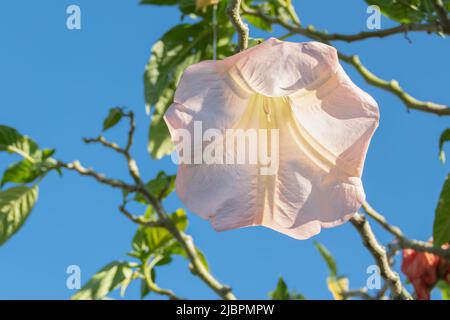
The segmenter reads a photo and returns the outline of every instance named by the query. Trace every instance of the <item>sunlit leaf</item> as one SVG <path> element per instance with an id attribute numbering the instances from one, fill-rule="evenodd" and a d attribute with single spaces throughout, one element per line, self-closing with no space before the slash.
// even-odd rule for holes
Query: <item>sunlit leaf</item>
<path id="1" fill-rule="evenodd" d="M 163 117 L 167 109 L 173 101 L 175 90 L 182 74 L 187 67 L 200 61 L 213 58 L 213 31 L 210 14 L 205 13 L 200 22 L 189 24 L 180 24 L 174 27 L 164 34 L 161 39 L 153 45 L 151 55 L 144 74 L 144 86 L 147 111 L 152 117 L 149 133 L 148 151 L 153 157 L 159 159 L 175 150 Z M 217 58 L 222 59 L 232 54 L 235 46 L 231 42 L 234 30 L 225 12 L 226 2 L 222 1 L 219 6 L 217 15 L 220 28 L 217 39 Z M 179 2 L 180 9 L 185 14 L 195 11 L 195 0 L 183 0 Z M 197 10 L 194 14 L 200 14 Z"/>
<path id="2" fill-rule="evenodd" d="M 38 198 L 38 187 L 34 186 L 30 188 L 25 186 L 21 186 L 15 187 L 0 192 L 0 245 L 2 245 L 21 228 L 31 212 Z"/>
<path id="3" fill-rule="evenodd" d="M 42 158 L 42 153 L 37 144 L 33 140 L 26 136 L 21 135 L 18 131 L 10 127 L 0 125 L 0 151 L 6 151 L 10 153 L 15 153 L 23 157 L 32 161 L 38 160 Z"/>
<path id="4" fill-rule="evenodd" d="M 111 292 L 117 288 L 129 277 L 132 272 L 132 268 L 128 262 L 114 261 L 109 264 L 103 268 L 90 279 L 72 298 L 74 300 L 94 300 L 101 299 L 105 297 Z"/>

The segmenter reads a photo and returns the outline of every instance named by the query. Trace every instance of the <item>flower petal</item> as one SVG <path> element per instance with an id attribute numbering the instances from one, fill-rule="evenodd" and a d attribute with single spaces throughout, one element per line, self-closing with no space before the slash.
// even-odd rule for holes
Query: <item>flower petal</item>
<path id="1" fill-rule="evenodd" d="M 280 41 L 274 38 L 270 38 L 261 44 L 224 60 L 224 64 L 228 65 L 230 74 L 241 83 L 255 92 L 270 97 L 280 97 L 290 95 L 302 89 L 314 87 L 334 73 L 339 64 L 336 51 L 333 47 L 317 42 L 296 43 Z"/>
<path id="2" fill-rule="evenodd" d="M 173 104 L 166 113 L 165 118 L 174 142 L 180 141 L 179 129 L 184 129 L 191 137 L 196 135 L 196 122 L 201 123 L 201 134 L 209 129 L 216 129 L 220 134 L 229 129 L 264 129 L 271 134 L 277 129 L 278 139 L 270 138 L 269 149 L 275 147 L 277 156 L 273 175 L 261 175 L 262 163 L 226 164 L 206 164 L 195 155 L 202 152 L 211 143 L 205 140 L 190 147 L 192 163 L 182 163 L 179 167 L 176 190 L 181 200 L 190 210 L 211 221 L 215 230 L 224 230 L 253 225 L 263 225 L 298 239 L 308 238 L 318 233 L 322 227 L 332 227 L 347 221 L 359 208 L 365 197 L 360 177 L 369 143 L 378 122 L 378 108 L 373 99 L 353 84 L 338 63 L 335 49 L 319 43 L 294 44 L 271 39 L 260 45 L 218 62 L 207 61 L 189 67 L 182 76 Z M 224 150 L 236 156 L 237 149 Z M 261 147 L 259 140 L 252 145 Z"/>

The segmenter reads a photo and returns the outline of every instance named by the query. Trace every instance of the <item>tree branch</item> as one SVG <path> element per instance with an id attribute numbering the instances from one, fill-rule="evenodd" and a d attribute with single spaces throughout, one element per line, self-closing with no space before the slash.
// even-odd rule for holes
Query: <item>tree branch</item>
<path id="1" fill-rule="evenodd" d="M 348 56 L 338 51 L 339 58 L 345 62 L 353 66 L 369 84 L 390 92 L 400 98 L 407 107 L 409 109 L 413 109 L 431 113 L 441 116 L 446 116 L 450 115 L 450 109 L 448 106 L 427 101 L 421 101 L 413 97 L 402 89 L 398 82 L 394 80 L 389 81 L 381 79 L 367 69 L 361 62 L 357 55 Z"/>
<path id="2" fill-rule="evenodd" d="M 227 9 L 227 13 L 230 18 L 233 25 L 238 35 L 238 42 L 237 51 L 240 52 L 248 48 L 249 28 L 243 21 L 240 15 L 241 4 L 241 0 L 229 0 Z"/>
<path id="3" fill-rule="evenodd" d="M 408 32 L 425 32 L 429 33 L 442 31 L 439 24 L 434 22 L 422 24 L 415 23 L 411 24 L 403 24 L 393 27 L 385 29 L 373 31 L 364 31 L 354 34 L 342 34 L 336 33 L 330 34 L 317 30 L 311 25 L 304 27 L 296 23 L 292 24 L 278 17 L 271 16 L 260 10 L 250 8 L 246 5 L 243 9 L 243 13 L 250 15 L 256 16 L 264 20 L 270 24 L 277 24 L 294 33 L 318 40 L 323 41 L 339 41 L 352 42 L 375 38 L 382 38 L 394 35 L 407 33 Z"/>
<path id="4" fill-rule="evenodd" d="M 128 184 L 120 180 L 108 178 L 102 174 L 97 172 L 94 170 L 83 167 L 79 161 L 75 161 L 71 163 L 66 163 L 59 160 L 54 168 L 64 168 L 71 171 L 74 171 L 84 176 L 88 176 L 93 178 L 99 182 L 103 184 L 108 185 L 114 188 L 116 188 L 130 192 L 135 192 L 139 189 L 136 186 Z"/>
<path id="5" fill-rule="evenodd" d="M 196 275 L 221 297 L 228 300 L 235 300 L 236 298 L 229 287 L 220 283 L 206 268 L 203 264 L 198 254 L 197 250 L 191 237 L 178 229 L 169 217 L 162 205 L 160 199 L 158 199 L 147 190 L 145 185 L 140 176 L 137 164 L 130 154 L 135 129 L 134 116 L 132 112 L 127 115 L 130 119 L 130 128 L 128 134 L 128 141 L 125 149 L 121 148 L 117 145 L 109 142 L 104 139 L 85 139 L 88 143 L 93 142 L 98 142 L 106 147 L 111 148 L 123 155 L 126 159 L 129 172 L 136 185 L 131 185 L 119 180 L 108 178 L 92 169 L 86 169 L 77 161 L 70 163 L 66 163 L 58 161 L 56 167 L 66 169 L 77 172 L 81 175 L 91 177 L 103 184 L 129 192 L 133 192 L 140 193 L 155 210 L 159 219 L 156 226 L 153 222 L 147 222 L 127 211 L 124 204 L 118 209 L 133 222 L 146 225 L 150 227 L 159 226 L 165 227 L 180 244 L 184 249 L 191 264 L 193 273 Z M 162 293 L 160 294 L 165 294 L 171 296 L 169 292 Z"/>
<path id="6" fill-rule="evenodd" d="M 407 248 L 415 250 L 415 251 L 431 253 L 444 258 L 450 261 L 450 249 L 446 249 L 435 247 L 431 244 L 426 242 L 415 240 L 411 240 L 405 237 L 402 232 L 399 228 L 390 224 L 385 217 L 374 209 L 368 202 L 364 202 L 362 206 L 367 215 L 374 219 L 378 223 L 388 232 L 395 236 L 395 237 L 398 242 L 398 246 L 403 249 Z"/>
<path id="7" fill-rule="evenodd" d="M 273 17 L 266 14 L 259 10 L 250 9 L 245 7 L 243 12 L 246 14 L 257 16 L 264 20 L 270 24 L 277 24 L 288 30 L 290 34 L 299 34 L 324 43 L 329 44 L 329 41 L 338 40 L 360 40 L 375 37 L 382 37 L 406 31 L 404 26 L 407 26 L 408 31 L 438 31 L 439 25 L 433 24 L 411 25 L 399 26 L 392 28 L 378 31 L 364 32 L 354 35 L 350 35 L 346 36 L 337 34 L 328 34 L 321 32 L 315 30 L 313 26 L 309 26 L 306 28 L 296 25 L 291 24 L 278 17 Z M 406 105 L 408 109 L 412 109 L 435 114 L 441 116 L 446 116 L 450 115 L 450 107 L 446 105 L 425 101 L 419 100 L 413 97 L 402 89 L 396 80 L 387 81 L 380 78 L 367 69 L 361 62 L 358 56 L 354 55 L 350 56 L 344 54 L 338 51 L 339 58 L 343 61 L 354 67 L 368 83 L 379 88 L 392 93 L 398 97 Z"/>
<path id="8" fill-rule="evenodd" d="M 408 292 L 403 287 L 399 275 L 391 269 L 390 263 L 386 251 L 378 242 L 365 216 L 356 213 L 350 221 L 358 231 L 366 247 L 372 255 L 380 268 L 381 275 L 388 284 L 392 292 L 394 298 L 397 299 L 408 300 L 412 298 Z"/>

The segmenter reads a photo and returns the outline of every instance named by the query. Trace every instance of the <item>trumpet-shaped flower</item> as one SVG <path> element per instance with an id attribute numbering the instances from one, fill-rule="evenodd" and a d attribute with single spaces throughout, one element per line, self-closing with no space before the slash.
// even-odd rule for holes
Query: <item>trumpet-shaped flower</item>
<path id="1" fill-rule="evenodd" d="M 215 229 L 220 231 L 248 226 L 265 226 L 298 239 L 308 238 L 320 232 L 321 227 L 332 227 L 344 223 L 359 209 L 365 197 L 361 179 L 365 157 L 372 136 L 378 124 L 379 114 L 376 102 L 350 80 L 340 65 L 335 48 L 316 42 L 297 43 L 280 41 L 272 38 L 259 45 L 220 61 L 206 61 L 190 66 L 183 74 L 175 94 L 174 102 L 165 114 L 165 120 L 181 157 L 176 183 L 177 194 L 188 209 L 210 221 Z M 204 133 L 201 140 L 186 144 L 187 136 L 198 136 L 199 123 Z M 240 137 L 246 139 L 243 143 L 234 143 Z M 227 134 L 231 129 L 235 134 Z"/>

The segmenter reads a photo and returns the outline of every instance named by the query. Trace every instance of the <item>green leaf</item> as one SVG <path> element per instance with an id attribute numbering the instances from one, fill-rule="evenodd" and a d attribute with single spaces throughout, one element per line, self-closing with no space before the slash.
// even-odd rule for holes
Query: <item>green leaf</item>
<path id="1" fill-rule="evenodd" d="M 437 17 L 434 7 L 431 2 L 431 0 L 365 0 L 370 5 L 375 5 L 379 6 L 382 13 L 389 18 L 393 20 L 403 24 L 418 23 L 424 21 L 431 22 L 436 21 Z M 445 1 L 446 5 L 448 4 L 448 1 Z"/>
<path id="2" fill-rule="evenodd" d="M 304 296 L 302 294 L 293 292 L 289 292 L 289 290 L 286 283 L 285 282 L 281 276 L 279 279 L 275 290 L 269 293 L 269 297 L 273 300 L 305 300 Z"/>
<path id="3" fill-rule="evenodd" d="M 0 188 L 9 182 L 20 184 L 24 184 L 34 182 L 37 178 L 41 177 L 47 173 L 49 169 L 55 166 L 56 162 L 57 161 L 49 157 L 54 154 L 54 150 L 45 149 L 41 151 L 40 156 L 41 159 L 37 159 L 32 162 L 26 158 L 9 166 L 5 171 L 3 175 L 2 179 L 0 183 Z"/>
<path id="4" fill-rule="evenodd" d="M 152 115 L 152 119 L 149 134 L 148 150 L 154 159 L 159 159 L 175 150 L 163 117 L 168 107 L 173 103 L 174 93 L 182 74 L 187 67 L 202 60 L 212 59 L 213 55 L 212 48 L 212 26 L 209 19 L 204 19 L 196 24 L 181 24 L 174 27 L 164 34 L 161 39 L 153 45 L 150 58 L 144 74 L 144 84 L 147 112 Z M 227 3 L 221 1 L 219 8 L 218 17 L 221 28 L 217 42 L 217 56 L 220 60 L 233 53 L 233 46 L 231 41 L 234 31 L 224 12 Z"/>
<path id="5" fill-rule="evenodd" d="M 326 248 L 326 247 L 321 244 L 317 242 L 314 242 L 314 245 L 317 249 L 327 264 L 330 274 L 330 276 L 335 277 L 337 276 L 337 265 L 334 259 L 331 254 Z"/>
<path id="6" fill-rule="evenodd" d="M 289 300 L 289 291 L 287 286 L 285 282 L 281 276 L 279 279 L 275 290 L 269 293 L 269 297 L 273 300 Z"/>
<path id="7" fill-rule="evenodd" d="M 440 291 L 442 296 L 442 300 L 450 300 L 450 284 L 445 281 L 441 280 L 437 283 L 437 287 Z"/>
<path id="8" fill-rule="evenodd" d="M 443 151 L 444 143 L 450 140 L 450 129 L 446 129 L 441 135 L 439 141 L 439 158 L 443 164 L 444 162 L 445 164 L 445 152 Z"/>
<path id="9" fill-rule="evenodd" d="M 123 109 L 119 107 L 115 107 L 110 109 L 108 114 L 103 123 L 103 131 L 106 131 L 111 128 L 118 124 L 123 117 Z"/>
<path id="10" fill-rule="evenodd" d="M 272 26 L 265 20 L 257 16 L 245 14 L 243 14 L 242 17 L 249 22 L 249 23 L 257 28 L 261 29 L 268 32 L 272 32 Z"/>
<path id="11" fill-rule="evenodd" d="M 149 136 L 148 151 L 154 159 L 160 159 L 166 155 L 170 154 L 174 150 L 175 146 L 172 142 L 168 129 L 163 117 L 165 112 L 172 102 L 173 100 L 175 89 L 171 87 L 167 87 L 163 92 L 155 106 L 155 109 L 152 118 L 151 124 L 149 130 Z"/>
<path id="12" fill-rule="evenodd" d="M 15 153 L 33 162 L 42 158 L 42 153 L 39 149 L 37 144 L 31 139 L 26 136 L 21 135 L 18 131 L 10 127 L 0 125 L 0 151 L 6 151 L 10 153 Z"/>
<path id="13" fill-rule="evenodd" d="M 170 215 L 171 222 L 172 221 L 177 228 L 179 230 L 184 232 L 187 228 L 188 224 L 188 221 L 187 216 L 185 210 L 180 208 L 181 209 L 178 209 L 173 213 Z"/>
<path id="14" fill-rule="evenodd" d="M 151 254 L 164 257 L 168 257 L 172 254 L 174 249 L 173 244 L 176 242 L 171 233 L 166 228 L 160 227 L 151 227 L 139 226 L 137 231 L 133 239 L 132 246 L 135 251 L 139 254 L 143 260 Z M 179 209 L 173 213 L 169 217 L 175 225 L 180 231 L 184 231 L 187 228 L 188 222 L 186 214 L 183 209 Z"/>
<path id="15" fill-rule="evenodd" d="M 206 56 L 206 51 L 209 44 L 209 37 L 212 31 L 211 27 L 206 22 L 202 22 L 195 24 L 181 24 L 176 26 L 164 34 L 162 38 L 152 46 L 152 53 L 144 75 L 144 80 L 145 96 L 148 110 L 150 110 L 151 106 L 155 106 L 150 129 L 150 136 L 148 149 L 152 156 L 157 159 L 171 152 L 173 148 L 169 135 L 168 130 L 163 119 L 163 115 L 173 100 L 174 91 L 183 72 L 189 65 L 199 62 L 202 58 Z"/>
<path id="16" fill-rule="evenodd" d="M 450 241 L 450 175 L 448 175 L 444 183 L 440 196 L 439 202 L 435 212 L 435 216 L 433 230 L 433 240 L 434 246 L 439 247 L 446 243 Z"/>
<path id="17" fill-rule="evenodd" d="M 7 168 L 4 173 L 0 185 L 2 188 L 6 183 L 10 182 L 17 183 L 28 183 L 32 182 L 39 177 L 42 173 L 38 166 L 26 159 L 23 160 L 12 165 Z"/>
<path id="18" fill-rule="evenodd" d="M 160 171 L 157 176 L 157 177 L 151 180 L 146 184 L 146 188 L 148 192 L 155 196 L 157 199 L 161 200 L 165 198 L 172 193 L 175 187 L 175 181 L 176 175 L 167 175 L 164 171 Z M 147 203 L 146 199 L 142 195 L 138 194 L 136 197 L 136 201 L 143 203 Z"/>
<path id="19" fill-rule="evenodd" d="M 24 186 L 19 186 L 8 189 L 4 191 L 0 192 L 0 246 L 4 244 L 7 240 L 19 230 L 26 220 L 31 212 L 38 198 L 38 185 L 31 188 Z"/>
<path id="20" fill-rule="evenodd" d="M 71 299 L 74 300 L 96 300 L 101 299 L 105 297 L 111 292 L 120 286 L 130 275 L 133 271 L 128 262 L 114 261 L 109 264 L 102 269 L 91 278 Z"/>

